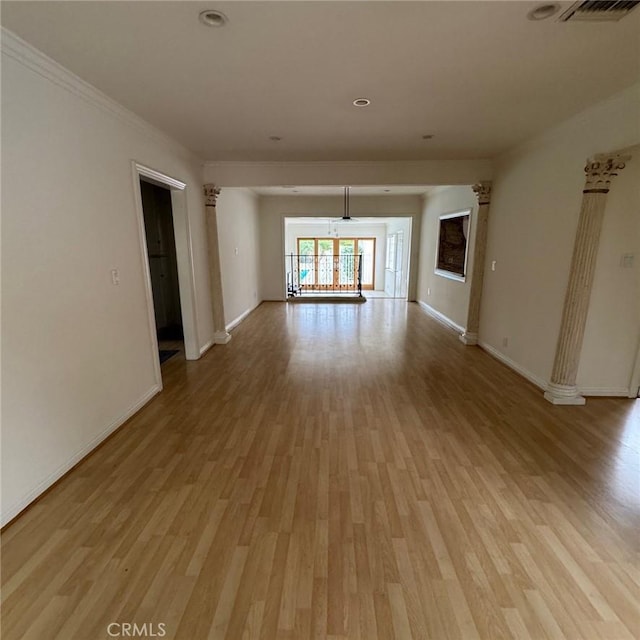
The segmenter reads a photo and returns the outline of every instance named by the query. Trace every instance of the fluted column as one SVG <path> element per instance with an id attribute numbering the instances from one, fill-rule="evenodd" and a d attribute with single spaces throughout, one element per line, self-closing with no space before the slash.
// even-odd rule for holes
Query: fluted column
<path id="1" fill-rule="evenodd" d="M 210 279 L 214 332 L 213 340 L 214 344 L 226 344 L 231 339 L 231 335 L 226 331 L 220 258 L 216 205 L 217 197 L 221 191 L 215 184 L 204 184 L 205 207 L 207 228 L 210 272 Z"/>
<path id="2" fill-rule="evenodd" d="M 481 302 L 482 296 L 486 250 L 491 190 L 491 182 L 482 182 L 472 186 L 478 200 L 478 211 L 476 217 L 476 228 L 474 248 L 474 259 L 472 272 L 466 328 L 460 339 L 465 345 L 476 345 L 478 341 Z"/>
<path id="3" fill-rule="evenodd" d="M 585 403 L 585 399 L 577 392 L 576 381 L 596 264 L 596 260 L 602 226 L 607 195 L 609 191 L 611 181 L 625 166 L 625 162 L 631 157 L 614 154 L 600 154 L 587 161 L 585 169 L 586 179 L 569 276 L 569 281 L 565 297 L 562 318 L 550 383 L 544 397 L 554 404 L 581 405 Z"/>

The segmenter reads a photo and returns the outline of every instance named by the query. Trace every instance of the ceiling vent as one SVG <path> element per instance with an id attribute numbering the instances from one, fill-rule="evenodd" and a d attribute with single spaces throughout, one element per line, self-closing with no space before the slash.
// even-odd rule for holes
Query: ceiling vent
<path id="1" fill-rule="evenodd" d="M 603 22 L 618 21 L 630 13 L 634 8 L 640 4 L 640 0 L 582 0 L 575 3 L 559 17 L 559 20 L 564 22 L 571 21 L 582 21 Z"/>

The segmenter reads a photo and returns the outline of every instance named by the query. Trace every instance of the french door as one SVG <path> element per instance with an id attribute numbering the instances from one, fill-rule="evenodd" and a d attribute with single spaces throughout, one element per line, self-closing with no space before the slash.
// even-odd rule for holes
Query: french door
<path id="1" fill-rule="evenodd" d="M 336 289 L 355 288 L 357 283 L 358 261 L 362 259 L 362 289 L 373 289 L 375 285 L 375 238 L 297 238 L 300 281 L 301 286 L 308 289 Z"/>

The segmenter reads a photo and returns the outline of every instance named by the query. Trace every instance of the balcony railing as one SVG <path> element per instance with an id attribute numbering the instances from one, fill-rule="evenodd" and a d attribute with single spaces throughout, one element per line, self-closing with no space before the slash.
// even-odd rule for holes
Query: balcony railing
<path id="1" fill-rule="evenodd" d="M 287 278 L 287 296 L 292 297 L 304 295 L 352 294 L 362 297 L 362 256 L 351 254 L 334 255 L 330 254 L 313 255 L 287 254 L 285 258 Z"/>

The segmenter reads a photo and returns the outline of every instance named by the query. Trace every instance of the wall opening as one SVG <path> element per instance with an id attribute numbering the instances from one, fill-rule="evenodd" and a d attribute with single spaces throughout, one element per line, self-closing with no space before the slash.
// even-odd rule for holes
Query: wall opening
<path id="1" fill-rule="evenodd" d="M 150 259 L 148 255 L 158 255 L 157 263 L 152 268 L 160 272 L 160 254 L 167 251 L 153 252 L 160 246 L 152 239 L 148 241 L 143 202 L 143 192 L 158 194 L 162 203 L 161 208 L 170 209 L 171 230 L 165 213 L 164 222 L 158 223 L 165 226 L 165 236 L 164 247 L 173 245 L 171 251 L 177 273 L 177 290 L 167 297 L 173 298 L 170 303 L 171 309 L 167 316 L 168 326 L 173 323 L 181 325 L 184 357 L 188 360 L 197 360 L 200 356 L 198 330 L 196 322 L 194 274 L 192 254 L 192 241 L 187 206 L 186 183 L 139 164 L 133 161 L 134 191 L 137 209 L 141 256 L 145 278 L 149 328 L 149 338 L 152 350 L 157 354 L 154 361 L 157 384 L 162 384 L 160 364 L 160 347 L 158 339 L 171 334 L 171 329 L 166 329 L 163 320 L 157 324 Z M 173 287 L 175 287 L 175 274 L 169 275 L 165 274 L 165 278 L 174 278 Z M 156 231 L 150 235 L 154 237 L 160 232 Z M 151 190 L 152 187 L 158 187 L 159 191 Z M 172 334 L 177 335 L 175 325 Z M 175 304 L 180 310 L 177 314 Z"/>
<path id="2" fill-rule="evenodd" d="M 412 218 L 408 217 L 360 217 L 347 221 L 325 217 L 284 217 L 285 275 L 284 282 L 289 296 L 291 271 L 296 271 L 291 265 L 292 258 L 304 274 L 304 295 L 322 295 L 324 287 L 334 294 L 343 284 L 346 292 L 350 292 L 343 262 L 343 253 L 352 253 L 362 254 L 362 289 L 367 298 L 394 298 L 407 299 L 408 295 Z M 309 264 L 299 265 L 300 257 L 309 258 L 305 254 L 313 255 Z M 332 275 L 326 268 L 327 264 L 333 267 Z M 389 254 L 391 246 L 393 255 Z"/>
<path id="3" fill-rule="evenodd" d="M 140 184 L 147 250 L 147 256 L 149 264 L 157 341 L 159 346 L 159 358 L 161 364 L 173 357 L 184 358 L 184 336 L 181 309 L 173 215 L 170 190 L 147 181 L 141 177 Z"/>

